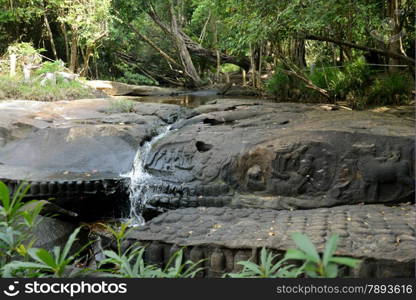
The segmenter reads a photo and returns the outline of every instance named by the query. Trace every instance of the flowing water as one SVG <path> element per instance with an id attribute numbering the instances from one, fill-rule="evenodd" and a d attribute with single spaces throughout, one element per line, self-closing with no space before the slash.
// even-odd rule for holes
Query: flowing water
<path id="1" fill-rule="evenodd" d="M 156 183 L 157 179 L 147 172 L 144 165 L 152 149 L 153 145 L 168 134 L 171 128 L 171 124 L 170 126 L 163 127 L 158 131 L 158 135 L 154 137 L 151 141 L 145 142 L 139 149 L 136 154 L 131 171 L 127 174 L 123 174 L 122 177 L 128 178 L 128 185 L 130 205 L 130 213 L 129 217 L 132 226 L 141 226 L 145 224 L 145 221 L 142 215 L 142 211 L 146 204 L 148 199 L 148 192 L 150 185 Z"/>

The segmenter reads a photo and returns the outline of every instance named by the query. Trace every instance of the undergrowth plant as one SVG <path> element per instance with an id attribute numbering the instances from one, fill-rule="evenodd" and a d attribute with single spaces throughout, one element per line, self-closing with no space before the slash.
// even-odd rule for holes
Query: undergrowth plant
<path id="1" fill-rule="evenodd" d="M 73 266 L 77 259 L 86 247 L 87 248 L 92 242 L 86 244 L 74 253 L 71 253 L 73 245 L 81 228 L 77 228 L 70 236 L 64 247 L 55 246 L 52 251 L 41 248 L 29 248 L 28 250 L 29 260 L 23 261 L 13 261 L 4 266 L 3 271 L 3 277 L 52 277 L 56 278 L 71 277 L 77 277 L 86 272 L 86 270 L 79 270 L 73 267 Z"/>
<path id="2" fill-rule="evenodd" d="M 136 242 L 123 251 L 122 246 L 126 240 L 129 229 L 128 224 L 123 224 L 117 228 L 104 224 L 105 228 L 109 231 L 116 241 L 116 251 L 112 250 L 106 250 L 103 252 L 105 259 L 100 262 L 98 272 L 103 276 L 109 277 L 130 278 L 193 278 L 203 269 L 198 266 L 204 261 L 195 262 L 189 261 L 184 261 L 183 249 L 178 250 L 172 255 L 164 268 L 159 267 L 152 265 L 146 264 L 144 258 L 145 248 Z"/>
<path id="3" fill-rule="evenodd" d="M 360 262 L 360 260 L 352 258 L 334 256 L 338 244 L 339 236 L 334 234 L 330 237 L 326 243 L 324 252 L 321 257 L 313 244 L 307 236 L 300 233 L 293 233 L 292 238 L 299 249 L 288 249 L 283 260 L 297 260 L 305 262 L 301 267 L 308 277 L 317 277 L 334 278 L 338 276 L 339 266 L 345 265 L 352 268 L 356 268 Z"/>
<path id="4" fill-rule="evenodd" d="M 286 259 L 281 259 L 276 262 L 278 255 L 275 255 L 270 251 L 263 247 L 260 253 L 260 260 L 259 264 L 249 261 L 242 261 L 237 263 L 243 266 L 242 271 L 237 273 L 230 273 L 225 275 L 224 277 L 228 276 L 232 278 L 297 278 L 303 273 L 303 269 L 291 264 L 286 264 Z"/>
<path id="5" fill-rule="evenodd" d="M 274 255 L 271 251 L 262 248 L 260 255 L 260 260 L 259 264 L 249 261 L 244 261 L 237 263 L 243 266 L 243 270 L 238 273 L 232 273 L 224 275 L 234 278 L 295 278 L 304 276 L 313 278 L 317 277 L 330 278 L 334 278 L 338 276 L 339 266 L 344 265 L 355 269 L 361 260 L 345 257 L 333 256 L 336 250 L 339 237 L 336 235 L 332 235 L 327 242 L 322 257 L 321 257 L 315 247 L 308 237 L 299 233 L 293 233 L 292 238 L 299 249 L 288 249 L 282 259 L 277 260 L 278 255 Z M 296 266 L 290 262 L 300 261 L 302 265 Z"/>

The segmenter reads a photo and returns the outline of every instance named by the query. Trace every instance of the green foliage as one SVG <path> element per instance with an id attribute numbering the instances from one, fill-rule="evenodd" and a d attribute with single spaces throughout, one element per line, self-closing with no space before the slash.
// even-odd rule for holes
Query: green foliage
<path id="1" fill-rule="evenodd" d="M 41 53 L 45 51 L 45 49 L 35 49 L 32 43 L 22 42 L 14 43 L 9 45 L 4 56 L 0 60 L 0 77 L 2 73 L 9 74 L 10 70 L 10 60 L 9 55 L 14 54 L 16 57 L 16 75 L 21 77 L 22 73 L 22 66 L 27 63 L 36 64 L 40 64 L 42 61 Z"/>
<path id="2" fill-rule="evenodd" d="M 129 231 L 129 223 L 123 223 L 118 228 L 107 225 L 104 225 L 106 229 L 110 232 L 116 242 L 117 247 L 116 251 L 110 250 L 106 250 L 103 252 L 106 258 L 100 262 L 100 269 L 98 271 L 104 276 L 126 278 L 192 278 L 203 269 L 198 267 L 204 260 L 197 262 L 187 261 L 184 262 L 183 253 L 183 249 L 176 251 L 170 258 L 166 265 L 163 269 L 152 265 L 145 264 L 144 257 L 145 248 L 135 243 L 122 252 L 122 244 L 125 241 Z M 101 268 L 110 264 L 112 268 Z"/>
<path id="3" fill-rule="evenodd" d="M 243 266 L 243 270 L 238 273 L 232 273 L 224 275 L 234 278 L 296 278 L 305 275 L 309 277 L 326 277 L 333 278 L 338 276 L 338 265 L 345 265 L 354 269 L 360 262 L 360 260 L 346 257 L 340 257 L 334 256 L 337 247 L 338 239 L 338 235 L 332 235 L 326 244 L 322 258 L 318 253 L 315 247 L 306 235 L 298 233 L 294 233 L 292 237 L 298 248 L 296 249 L 288 249 L 282 259 L 278 260 L 278 255 L 273 255 L 273 253 L 263 248 L 260 254 L 260 264 L 249 261 L 244 261 L 237 263 Z M 303 261 L 302 266 L 291 265 L 291 261 Z"/>
<path id="4" fill-rule="evenodd" d="M 277 97 L 282 95 L 287 96 L 290 91 L 291 85 L 291 81 L 288 75 L 285 74 L 281 69 L 281 67 L 278 67 L 273 75 L 266 83 L 266 90 L 271 94 Z"/>
<path id="5" fill-rule="evenodd" d="M 32 201 L 28 202 L 24 202 L 23 199 L 29 188 L 29 185 L 25 184 L 21 184 L 12 195 L 7 186 L 2 182 L 0 182 L 0 267 L 0 273 L 3 274 L 4 270 L 4 266 L 17 257 L 26 257 L 28 254 L 28 249 L 30 249 L 34 242 L 32 234 L 32 231 L 39 223 L 38 217 L 43 206 L 41 202 Z"/>
<path id="6" fill-rule="evenodd" d="M 15 54 L 18 56 L 29 56 L 33 55 L 37 56 L 41 53 L 45 51 L 45 49 L 36 49 L 34 48 L 32 43 L 22 42 L 18 43 L 15 43 L 10 45 L 7 49 L 7 53 L 10 54 Z"/>
<path id="7" fill-rule="evenodd" d="M 113 267 L 110 269 L 100 269 L 103 275 L 103 276 L 125 278 L 155 278 L 159 277 L 160 269 L 154 266 L 145 264 L 143 256 L 144 254 L 145 248 L 139 247 L 131 247 L 122 254 L 119 254 L 113 251 L 108 250 L 104 251 L 105 259 L 99 263 L 101 267 L 109 264 Z"/>
<path id="8" fill-rule="evenodd" d="M 32 248 L 28 249 L 29 258 L 33 261 L 13 261 L 4 266 L 4 277 L 52 277 L 56 278 L 67 277 L 75 277 L 80 275 L 84 271 L 76 272 L 71 271 L 71 266 L 82 251 L 92 243 L 88 243 L 73 254 L 71 252 L 74 243 L 81 228 L 77 228 L 70 236 L 67 242 L 63 248 L 57 246 L 53 248 L 52 252 L 41 248 Z"/>
<path id="9" fill-rule="evenodd" d="M 47 62 L 43 63 L 41 67 L 35 71 L 35 74 L 38 75 L 47 74 L 45 73 L 63 72 L 65 69 L 65 65 L 63 61 L 61 60 L 57 60 L 55 61 Z"/>
<path id="10" fill-rule="evenodd" d="M 300 276 L 303 272 L 303 268 L 295 267 L 297 266 L 287 264 L 287 259 L 282 259 L 276 262 L 278 255 L 273 255 L 273 253 L 269 251 L 264 248 L 262 248 L 260 255 L 260 263 L 258 264 L 254 263 L 250 261 L 243 261 L 237 263 L 243 266 L 243 270 L 238 273 L 232 273 L 225 275 L 234 278 L 296 278 Z"/>
<path id="11" fill-rule="evenodd" d="M 124 83 L 136 85 L 157 85 L 157 82 L 156 82 L 149 78 L 141 74 L 130 72 L 132 71 L 124 71 L 123 76 L 124 77 L 120 77 L 117 81 Z"/>
<path id="12" fill-rule="evenodd" d="M 109 107 L 105 108 L 105 112 L 109 114 L 114 113 L 128 113 L 135 112 L 135 102 L 131 100 L 125 99 L 110 99 L 109 102 Z"/>
<path id="13" fill-rule="evenodd" d="M 409 74 L 405 73 L 401 73 L 397 73 L 387 74 L 388 75 L 376 79 L 374 83 L 371 87 L 369 92 L 367 105 L 371 105 L 375 104 L 378 105 L 395 104 L 397 105 L 404 104 L 411 99 L 411 94 L 414 84 L 414 80 Z"/>
<path id="14" fill-rule="evenodd" d="M 82 46 L 95 48 L 102 39 L 107 36 L 110 25 L 112 21 L 112 17 L 110 13 L 111 5 L 111 0 L 74 0 L 70 1 L 58 1 L 57 5 L 55 9 L 63 11 L 57 19 L 61 23 L 71 27 L 71 33 L 78 41 Z"/>
<path id="15" fill-rule="evenodd" d="M 354 98 L 363 97 L 366 88 L 371 82 L 372 73 L 364 58 L 360 57 L 354 61 L 345 65 L 343 68 L 339 67 L 323 67 L 313 71 L 309 76 L 310 79 L 315 85 L 328 91 L 333 100 L 345 100 L 348 96 Z"/>
<path id="16" fill-rule="evenodd" d="M 336 235 L 332 235 L 326 243 L 325 249 L 322 258 L 318 253 L 315 247 L 306 235 L 295 233 L 291 236 L 299 249 L 288 249 L 284 258 L 286 260 L 297 260 L 304 261 L 304 269 L 307 276 L 312 277 L 318 277 L 333 278 L 337 277 L 339 269 L 338 270 L 339 265 L 344 265 L 352 268 L 356 268 L 360 262 L 360 260 L 346 257 L 340 257 L 334 256 L 337 246 L 339 237 Z"/>
<path id="17" fill-rule="evenodd" d="M 183 249 L 180 249 L 173 254 L 170 258 L 165 268 L 157 275 L 161 278 L 194 278 L 199 272 L 203 270 L 203 268 L 197 267 L 205 260 L 201 260 L 197 262 L 187 261 L 184 262 L 183 253 Z"/>
<path id="18" fill-rule="evenodd" d="M 221 71 L 225 73 L 229 73 L 236 72 L 240 71 L 240 67 L 236 65 L 232 64 L 225 64 L 221 66 Z"/>
<path id="19" fill-rule="evenodd" d="M 42 86 L 39 81 L 29 82 L 25 82 L 6 76 L 0 76 L 0 100 L 11 99 L 20 99 L 42 101 L 49 101 L 66 100 L 86 98 L 94 98 L 93 90 L 77 81 L 71 81 L 57 80 L 57 85 L 49 84 Z"/>

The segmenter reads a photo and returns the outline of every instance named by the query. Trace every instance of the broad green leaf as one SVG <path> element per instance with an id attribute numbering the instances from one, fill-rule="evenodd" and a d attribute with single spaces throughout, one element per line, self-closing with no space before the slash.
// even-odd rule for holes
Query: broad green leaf
<path id="1" fill-rule="evenodd" d="M 303 252 L 297 249 L 288 249 L 284 257 L 285 260 L 292 260 L 290 259 L 297 260 L 306 260 L 308 259 L 307 255 Z"/>
<path id="2" fill-rule="evenodd" d="M 64 261 L 63 260 L 67 259 L 73 244 L 74 243 L 81 228 L 81 226 L 74 230 L 74 231 L 70 236 L 62 252 L 60 260 L 60 263 Z"/>
<path id="3" fill-rule="evenodd" d="M 337 236 L 339 235 L 331 235 L 331 236 L 327 242 L 325 248 L 323 256 L 323 265 L 326 266 L 328 265 L 330 259 L 334 253 L 337 247 L 339 237 Z"/>
<path id="4" fill-rule="evenodd" d="M 35 260 L 46 265 L 47 266 L 53 269 L 56 268 L 56 263 L 53 257 L 47 250 L 40 248 L 33 248 L 28 250 L 29 255 Z"/>
<path id="5" fill-rule="evenodd" d="M 0 200 L 5 209 L 8 210 L 10 206 L 10 201 L 9 190 L 7 186 L 2 182 L 0 180 Z"/>
<path id="6" fill-rule="evenodd" d="M 258 275 L 262 274 L 261 273 L 261 271 L 258 265 L 253 263 L 249 261 L 240 261 L 242 262 L 238 262 L 238 264 L 244 266 L 244 268 L 247 270 L 245 271 L 249 270 Z"/>
<path id="7" fill-rule="evenodd" d="M 327 278 L 336 278 L 338 274 L 338 266 L 336 264 L 332 263 L 329 263 L 325 269 L 325 274 Z"/>
<path id="8" fill-rule="evenodd" d="M 356 268 L 359 264 L 361 261 L 362 260 L 346 257 L 332 257 L 330 260 L 330 262 L 336 263 L 342 265 L 344 265 L 348 266 L 352 268 Z"/>
<path id="9" fill-rule="evenodd" d="M 315 263 L 320 264 L 321 260 L 317 251 L 315 247 L 309 239 L 308 237 L 300 233 L 295 233 L 291 235 L 294 241 L 299 248 L 301 250 L 305 253 L 309 260 L 310 260 Z"/>

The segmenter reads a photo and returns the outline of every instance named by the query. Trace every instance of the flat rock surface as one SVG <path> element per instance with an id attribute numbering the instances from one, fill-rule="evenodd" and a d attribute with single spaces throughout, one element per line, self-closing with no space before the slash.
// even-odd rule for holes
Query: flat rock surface
<path id="1" fill-rule="evenodd" d="M 307 234 L 319 251 L 323 252 L 325 243 L 333 232 L 340 236 L 340 240 L 336 254 L 356 257 L 389 260 L 400 262 L 408 262 L 415 259 L 416 247 L 416 210 L 414 205 L 405 205 L 394 207 L 388 207 L 381 205 L 355 205 L 308 210 L 284 211 L 253 209 L 208 208 L 206 207 L 182 209 L 167 212 L 153 219 L 143 227 L 137 229 L 130 233 L 129 238 L 140 241 L 156 241 L 183 246 L 213 246 L 221 248 L 240 249 L 251 249 L 265 247 L 276 250 L 285 250 L 296 247 L 291 238 L 291 233 L 298 232 Z"/>
<path id="2" fill-rule="evenodd" d="M 44 102 L 20 101 L 0 101 L 0 178 L 23 180 L 66 180 L 116 178 L 130 170 L 135 155 L 141 143 L 155 135 L 158 128 L 174 121 L 185 111 L 178 106 L 147 103 L 137 103 L 134 107 L 134 112 L 108 112 L 113 100 L 107 99 L 92 99 L 90 100 L 62 101 L 50 103 Z"/>

